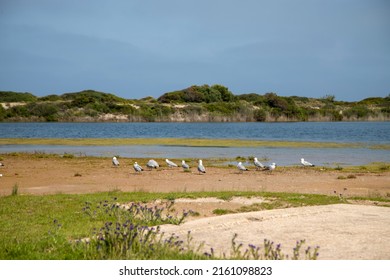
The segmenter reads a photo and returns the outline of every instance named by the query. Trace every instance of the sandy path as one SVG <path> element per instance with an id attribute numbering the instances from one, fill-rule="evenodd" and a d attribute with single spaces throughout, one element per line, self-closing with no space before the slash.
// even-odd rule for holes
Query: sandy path
<path id="1" fill-rule="evenodd" d="M 225 215 L 218 217 L 211 217 L 187 222 L 180 226 L 168 225 L 161 227 L 165 234 L 176 233 L 185 240 L 188 230 L 197 244 L 205 242 L 204 250 L 210 252 L 209 248 L 213 247 L 217 256 L 223 253 L 229 255 L 231 251 L 231 243 L 234 233 L 239 234 L 235 242 L 244 244 L 245 248 L 248 244 L 263 245 L 264 238 L 282 244 L 283 252 L 291 255 L 295 242 L 302 239 L 306 240 L 305 246 L 320 246 L 320 251 L 319 259 L 360 259 L 364 260 L 375 259 L 390 259 L 390 208 L 383 207 L 356 205 L 335 205 L 304 207 Z M 304 257 L 304 248 L 302 252 Z"/>

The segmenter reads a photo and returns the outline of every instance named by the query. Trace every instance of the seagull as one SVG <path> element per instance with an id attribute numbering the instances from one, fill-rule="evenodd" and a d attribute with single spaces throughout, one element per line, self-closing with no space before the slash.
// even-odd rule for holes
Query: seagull
<path id="1" fill-rule="evenodd" d="M 238 170 L 242 173 L 244 171 L 248 171 L 248 169 L 241 163 L 243 162 L 239 162 L 237 166 Z"/>
<path id="2" fill-rule="evenodd" d="M 178 167 L 178 165 L 167 159 L 165 160 L 169 168 L 170 166 L 170 168 L 173 167 Z"/>
<path id="3" fill-rule="evenodd" d="M 264 169 L 264 166 L 261 162 L 260 163 L 256 157 L 254 159 L 254 166 L 255 164 L 257 171 L 259 168 Z"/>
<path id="4" fill-rule="evenodd" d="M 157 169 L 159 166 L 159 165 L 155 160 L 151 159 L 151 161 L 150 159 L 146 165 L 149 169 L 153 169 L 153 168 Z"/>
<path id="5" fill-rule="evenodd" d="M 5 165 L 1 162 L 0 161 L 0 166 L 4 166 Z M 0 174 L 0 177 L 4 176 L 2 175 L 4 174 Z"/>
<path id="6" fill-rule="evenodd" d="M 185 160 L 182 160 L 182 164 L 183 170 L 189 170 L 190 168 L 190 167 L 186 162 L 185 164 Z"/>
<path id="7" fill-rule="evenodd" d="M 205 167 L 203 166 L 202 161 L 203 160 L 199 160 L 198 163 L 198 167 L 197 168 L 200 174 L 201 173 L 206 173 Z"/>
<path id="8" fill-rule="evenodd" d="M 274 170 L 275 170 L 276 166 L 276 165 L 277 164 L 273 163 L 271 164 L 264 168 L 266 169 L 263 170 L 267 170 L 271 172 Z"/>
<path id="9" fill-rule="evenodd" d="M 112 162 L 115 167 L 118 167 L 119 166 L 119 162 L 117 158 L 115 156 L 112 158 Z"/>
<path id="10" fill-rule="evenodd" d="M 133 166 L 136 173 L 139 172 L 143 171 L 143 168 L 139 165 L 138 164 L 136 161 Z"/>
<path id="11" fill-rule="evenodd" d="M 301 164 L 304 166 L 314 167 L 316 165 L 313 165 L 313 164 L 309 162 L 304 160 L 304 158 L 301 158 Z"/>

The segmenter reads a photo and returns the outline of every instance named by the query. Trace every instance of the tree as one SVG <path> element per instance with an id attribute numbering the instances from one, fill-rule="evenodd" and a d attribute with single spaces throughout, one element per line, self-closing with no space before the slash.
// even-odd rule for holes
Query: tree
<path id="1" fill-rule="evenodd" d="M 333 103 L 335 100 L 335 95 L 326 95 L 321 99 L 323 99 L 328 102 Z"/>
<path id="2" fill-rule="evenodd" d="M 266 121 L 266 112 L 262 109 L 258 109 L 254 111 L 254 119 L 259 122 L 263 122 Z"/>
<path id="3" fill-rule="evenodd" d="M 222 101 L 227 102 L 231 102 L 235 100 L 235 97 L 232 92 L 229 91 L 227 87 L 217 84 L 214 85 L 210 87 L 212 88 L 210 89 L 218 91 L 220 94 Z"/>

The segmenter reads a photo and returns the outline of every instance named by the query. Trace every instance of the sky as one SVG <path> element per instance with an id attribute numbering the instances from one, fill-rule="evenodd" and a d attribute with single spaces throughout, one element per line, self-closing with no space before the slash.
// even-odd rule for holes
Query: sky
<path id="1" fill-rule="evenodd" d="M 384 97 L 390 95 L 390 1 L 384 0 L 163 0 L 0 0 L 0 91 L 30 92 L 38 96 L 75 92 L 88 89 L 112 93 L 124 98 L 137 99 L 149 96 L 158 97 L 167 92 L 183 89 L 193 85 L 222 84 L 235 94 L 274 92 L 281 96 L 301 96 L 319 98 L 333 94 L 336 100 L 356 101 L 369 97 Z"/>

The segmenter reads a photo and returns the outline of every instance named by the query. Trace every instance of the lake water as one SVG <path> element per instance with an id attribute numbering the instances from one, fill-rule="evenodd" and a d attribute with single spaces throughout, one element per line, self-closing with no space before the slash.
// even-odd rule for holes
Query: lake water
<path id="1" fill-rule="evenodd" d="M 294 123 L 0 123 L 0 138 L 194 138 L 262 140 L 328 142 L 380 144 L 390 144 L 390 122 L 296 122 Z M 143 146 L 87 146 L 29 145 L 0 145 L 0 153 L 5 153 L 17 151 L 34 152 L 38 151 L 61 154 L 68 153 L 97 156 L 108 156 L 119 155 L 123 157 L 158 158 L 233 158 L 239 156 L 256 156 L 281 165 L 292 165 L 299 164 L 299 159 L 303 157 L 319 165 L 359 165 L 374 162 L 390 162 L 390 154 L 389 150 L 378 150 L 366 148 L 328 148 L 324 149 L 312 148 L 282 148 L 260 147 L 253 148 L 215 147 Z"/>

